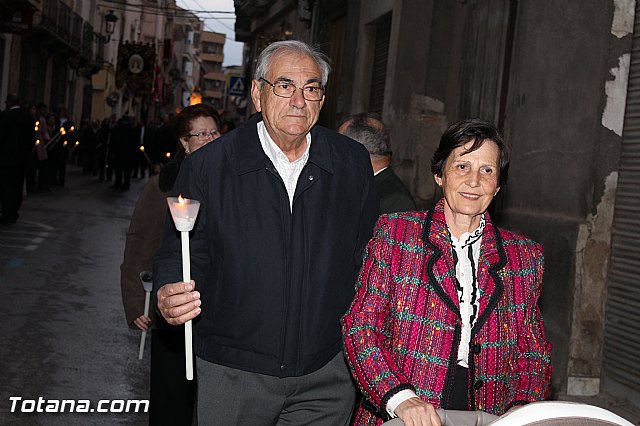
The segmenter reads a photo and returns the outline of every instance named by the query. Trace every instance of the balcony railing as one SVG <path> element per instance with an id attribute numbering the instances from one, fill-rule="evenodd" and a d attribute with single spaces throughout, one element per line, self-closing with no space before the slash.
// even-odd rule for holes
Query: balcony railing
<path id="1" fill-rule="evenodd" d="M 93 31 L 92 26 L 60 0 L 48 0 L 43 2 L 39 27 L 55 37 L 59 41 L 82 55 L 85 59 L 90 60 L 92 56 L 93 45 L 92 47 Z M 87 26 L 91 28 L 91 32 L 87 28 Z"/>

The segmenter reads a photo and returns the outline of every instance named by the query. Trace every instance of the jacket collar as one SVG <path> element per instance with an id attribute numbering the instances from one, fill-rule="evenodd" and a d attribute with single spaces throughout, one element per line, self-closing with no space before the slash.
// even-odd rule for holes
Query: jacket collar
<path id="1" fill-rule="evenodd" d="M 431 254 L 427 262 L 427 271 L 431 284 L 440 297 L 452 310 L 459 311 L 459 306 L 455 282 L 455 267 L 451 253 L 451 241 L 444 213 L 444 199 L 441 199 L 432 210 L 428 213 L 423 233 L 423 240 L 430 250 Z M 478 285 L 481 292 L 479 315 L 473 330 L 479 329 L 486 320 L 489 313 L 495 306 L 503 291 L 502 281 L 497 272 L 506 265 L 506 259 L 499 230 L 493 225 L 490 215 L 486 212 L 478 269 Z"/>
<path id="2" fill-rule="evenodd" d="M 271 164 L 269 159 L 262 149 L 257 132 L 257 123 L 262 120 L 262 115 L 258 112 L 244 125 L 238 129 L 235 140 L 233 142 L 233 153 L 230 160 L 239 175 L 262 169 Z M 329 130 L 317 125 L 311 129 L 311 143 L 308 163 L 312 163 L 323 169 L 333 175 L 333 167 L 332 148 L 328 140 Z"/>

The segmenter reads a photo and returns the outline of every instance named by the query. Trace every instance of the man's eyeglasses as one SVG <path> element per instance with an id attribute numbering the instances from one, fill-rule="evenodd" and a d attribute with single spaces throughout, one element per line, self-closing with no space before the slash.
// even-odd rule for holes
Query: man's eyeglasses
<path id="1" fill-rule="evenodd" d="M 202 131 L 195 134 L 188 134 L 185 136 L 193 137 L 197 137 L 200 141 L 204 141 L 215 138 L 221 134 L 218 130 L 213 130 L 211 131 Z"/>
<path id="2" fill-rule="evenodd" d="M 275 84 L 270 82 L 263 78 L 259 79 L 273 87 L 273 93 L 277 96 L 285 98 L 292 98 L 297 88 L 293 83 L 286 81 L 277 81 Z M 320 101 L 324 95 L 324 88 L 315 83 L 311 83 L 300 88 L 305 99 L 309 101 Z"/>

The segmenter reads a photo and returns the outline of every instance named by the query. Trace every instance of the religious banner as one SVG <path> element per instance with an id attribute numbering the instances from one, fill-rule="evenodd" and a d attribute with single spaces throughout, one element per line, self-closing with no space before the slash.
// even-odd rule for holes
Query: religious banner
<path id="1" fill-rule="evenodd" d="M 118 51 L 116 78 L 116 87 L 121 88 L 126 84 L 127 88 L 135 95 L 151 94 L 153 88 L 155 65 L 155 48 L 153 44 L 147 43 L 125 42 L 119 44 Z"/>

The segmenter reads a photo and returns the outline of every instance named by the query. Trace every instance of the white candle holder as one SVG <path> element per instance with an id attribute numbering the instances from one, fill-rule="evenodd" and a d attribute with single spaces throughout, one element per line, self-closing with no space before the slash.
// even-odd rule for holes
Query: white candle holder
<path id="1" fill-rule="evenodd" d="M 182 254 L 183 281 L 187 283 L 191 281 L 190 270 L 189 231 L 192 230 L 196 220 L 200 205 L 199 201 L 189 199 L 180 197 L 167 197 L 167 201 L 176 229 L 181 232 Z M 192 321 L 188 320 L 185 324 L 185 344 L 186 366 L 186 376 L 187 380 L 193 380 L 193 359 L 192 336 Z"/>
<path id="2" fill-rule="evenodd" d="M 144 316 L 148 317 L 149 312 L 150 296 L 152 289 L 153 284 L 152 281 L 152 272 L 148 271 L 142 271 L 139 275 L 140 280 L 145 292 Z M 143 357 L 145 342 L 147 331 L 143 331 L 141 337 L 138 359 L 142 359 Z"/>

